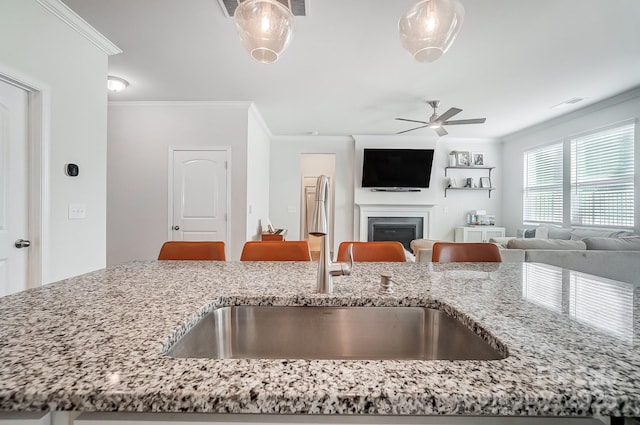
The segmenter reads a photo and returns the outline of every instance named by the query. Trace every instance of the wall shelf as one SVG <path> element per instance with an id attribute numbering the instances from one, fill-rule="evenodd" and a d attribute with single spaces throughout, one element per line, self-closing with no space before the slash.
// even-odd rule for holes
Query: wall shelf
<path id="1" fill-rule="evenodd" d="M 450 169 L 454 169 L 475 170 L 488 170 L 489 172 L 489 178 L 491 178 L 491 171 L 497 167 L 481 166 L 446 166 L 445 169 L 445 176 L 447 176 L 448 170 Z"/>
<path id="2" fill-rule="evenodd" d="M 445 190 L 445 199 L 447 195 L 447 191 L 452 190 L 458 190 L 463 191 L 461 190 L 470 191 L 488 191 L 489 199 L 491 195 L 491 191 L 496 190 L 495 188 L 480 188 L 450 187 L 446 187 Z"/>
<path id="3" fill-rule="evenodd" d="M 445 166 L 445 177 L 448 176 L 448 170 L 452 169 L 461 170 L 488 170 L 488 175 L 489 181 L 491 184 L 491 176 L 492 170 L 497 167 L 483 166 Z M 491 192 L 496 189 L 493 187 L 480 187 L 476 188 L 468 187 L 445 187 L 445 199 L 447 196 L 447 191 L 452 190 L 480 191 L 487 191 L 489 199 L 491 196 Z"/>

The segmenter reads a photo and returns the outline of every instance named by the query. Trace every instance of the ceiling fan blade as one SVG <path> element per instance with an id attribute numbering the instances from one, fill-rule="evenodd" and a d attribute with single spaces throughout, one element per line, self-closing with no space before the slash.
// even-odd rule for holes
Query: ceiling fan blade
<path id="1" fill-rule="evenodd" d="M 435 127 L 434 129 L 438 135 L 439 136 L 444 136 L 448 134 L 448 132 L 442 127 Z"/>
<path id="2" fill-rule="evenodd" d="M 402 131 L 401 131 L 395 134 L 400 134 L 412 131 L 423 128 L 430 126 L 428 125 L 429 124 L 417 127 L 410 129 Z"/>
<path id="3" fill-rule="evenodd" d="M 441 124 L 443 125 L 451 125 L 472 124 L 480 124 L 485 122 L 487 118 L 478 118 L 476 119 L 468 119 L 462 120 L 446 121 Z"/>
<path id="4" fill-rule="evenodd" d="M 402 118 L 394 118 L 397 120 L 412 122 L 424 124 L 429 124 L 428 122 L 415 120 L 408 119 Z"/>
<path id="5" fill-rule="evenodd" d="M 458 108 L 451 108 L 436 118 L 435 121 L 445 121 L 450 118 L 459 113 L 463 111 L 462 110 Z"/>

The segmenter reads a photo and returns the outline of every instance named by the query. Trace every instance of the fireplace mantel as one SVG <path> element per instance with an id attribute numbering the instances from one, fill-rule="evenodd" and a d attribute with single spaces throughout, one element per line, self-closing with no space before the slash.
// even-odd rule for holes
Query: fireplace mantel
<path id="1" fill-rule="evenodd" d="M 368 221 L 368 217 L 423 217 L 423 238 L 429 239 L 431 232 L 431 222 L 430 217 L 435 205 L 431 204 L 394 205 L 385 204 L 357 204 L 359 211 L 359 228 L 356 234 L 359 241 L 367 241 Z"/>

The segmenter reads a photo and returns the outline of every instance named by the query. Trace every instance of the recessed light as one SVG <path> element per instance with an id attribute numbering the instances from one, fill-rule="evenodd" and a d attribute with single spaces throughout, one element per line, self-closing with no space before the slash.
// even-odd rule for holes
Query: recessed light
<path id="1" fill-rule="evenodd" d="M 582 101 L 585 100 L 584 98 L 576 97 L 569 99 L 553 106 L 550 108 L 557 108 L 569 106 L 573 105 Z"/>
<path id="2" fill-rule="evenodd" d="M 129 82 L 121 78 L 113 76 L 108 76 L 107 81 L 107 87 L 109 91 L 115 92 L 119 92 L 124 90 L 129 86 Z"/>

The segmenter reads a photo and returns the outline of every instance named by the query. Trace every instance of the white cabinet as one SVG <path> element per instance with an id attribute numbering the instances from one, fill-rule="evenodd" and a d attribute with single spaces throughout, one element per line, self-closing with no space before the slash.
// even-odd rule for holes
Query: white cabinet
<path id="1" fill-rule="evenodd" d="M 490 238 L 505 237 L 505 228 L 492 226 L 460 226 L 455 228 L 454 237 L 454 242 L 488 242 Z"/>

